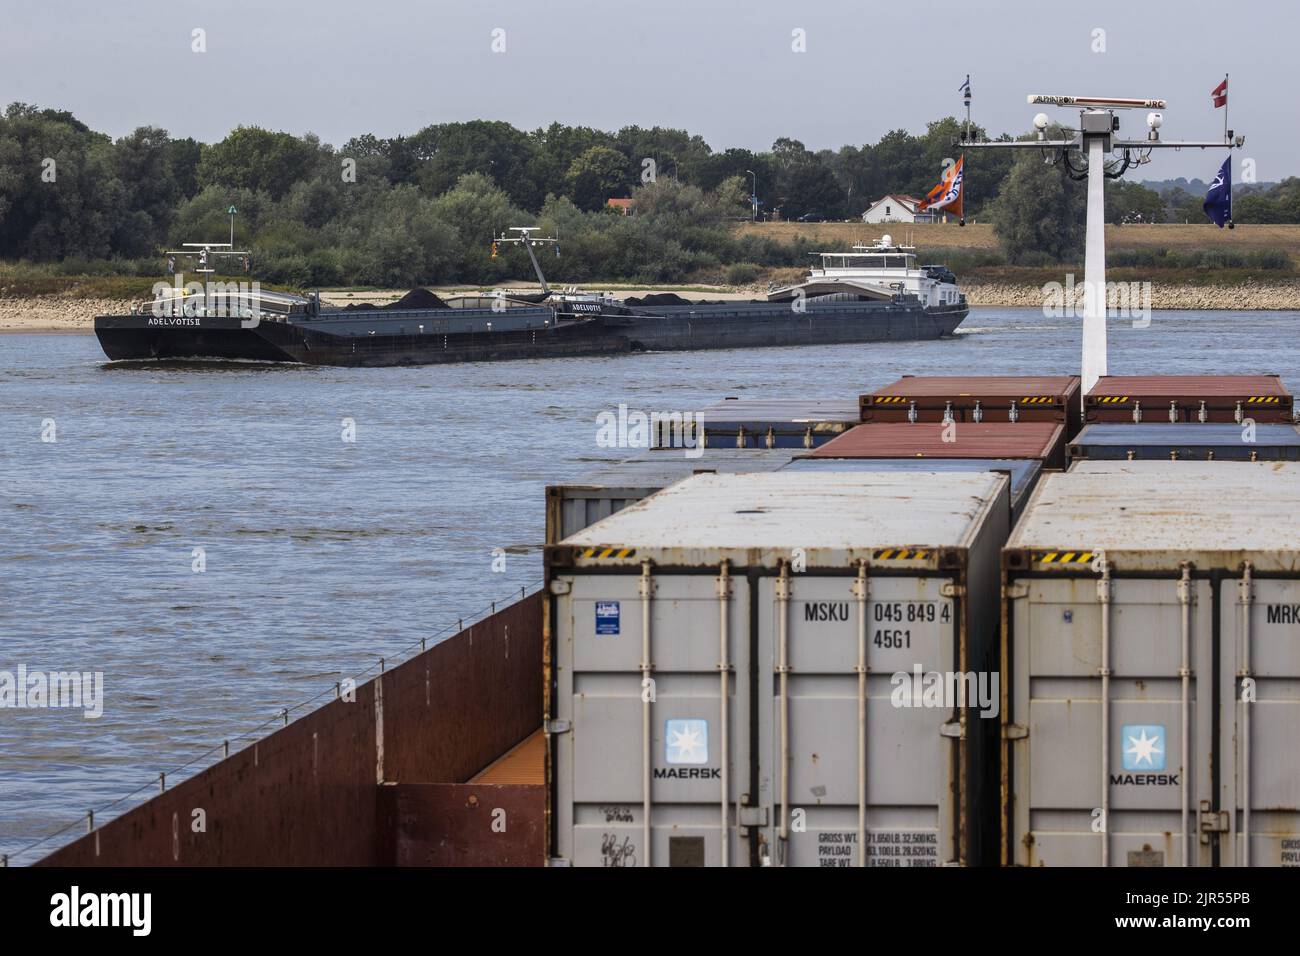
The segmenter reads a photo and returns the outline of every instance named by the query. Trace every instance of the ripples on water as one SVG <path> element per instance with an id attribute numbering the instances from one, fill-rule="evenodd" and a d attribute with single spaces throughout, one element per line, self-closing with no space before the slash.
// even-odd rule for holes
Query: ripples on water
<path id="1" fill-rule="evenodd" d="M 540 580 L 545 485 L 575 478 L 614 452 L 596 447 L 596 415 L 623 402 L 644 410 L 685 411 L 725 396 L 849 398 L 907 373 L 990 374 L 1072 373 L 1078 367 L 1078 322 L 1043 319 L 1037 310 L 976 309 L 960 335 L 945 341 L 795 349 L 681 353 L 396 369 L 350 369 L 259 366 L 128 368 L 106 365 L 93 335 L 0 334 L 0 669 L 103 671 L 107 704 L 100 720 L 85 720 L 78 711 L 0 711 L 0 853 L 17 848 L 274 717 L 280 708 L 306 699 L 491 602 Z M 1149 329 L 1112 324 L 1111 369 L 1123 373 L 1275 372 L 1300 387 L 1295 313 L 1157 312 Z M 492 573 L 492 550 L 509 551 L 505 573 Z M 57 423 L 57 443 L 40 441 L 43 419 Z M 193 548 L 205 549 L 206 573 L 191 572 Z M 341 441 L 343 418 L 356 421 L 356 443 Z"/>

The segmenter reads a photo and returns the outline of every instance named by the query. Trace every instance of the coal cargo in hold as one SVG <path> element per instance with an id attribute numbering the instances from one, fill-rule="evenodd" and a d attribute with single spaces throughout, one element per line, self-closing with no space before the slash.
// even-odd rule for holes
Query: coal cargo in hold
<path id="1" fill-rule="evenodd" d="M 982 863 L 995 858 L 997 689 L 994 684 L 999 550 L 1009 529 L 1009 481 L 1006 475 L 890 472 L 694 475 L 546 549 L 547 598 L 546 681 L 550 773 L 548 850 L 552 863 L 588 866 L 922 866 Z"/>
<path id="2" fill-rule="evenodd" d="M 1040 482 L 1004 551 L 1003 670 L 1003 863 L 1032 866 L 1300 866 L 1300 779 L 1294 771 L 1295 742 L 1300 733 L 1300 463 L 1124 461 L 1076 463 L 1069 473 L 1047 475 Z"/>

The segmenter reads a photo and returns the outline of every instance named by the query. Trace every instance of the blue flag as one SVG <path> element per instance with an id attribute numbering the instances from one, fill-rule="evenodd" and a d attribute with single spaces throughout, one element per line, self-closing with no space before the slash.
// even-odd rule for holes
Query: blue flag
<path id="1" fill-rule="evenodd" d="M 1206 215 L 1221 228 L 1231 219 L 1231 157 L 1225 160 L 1207 192 L 1203 205 Z"/>

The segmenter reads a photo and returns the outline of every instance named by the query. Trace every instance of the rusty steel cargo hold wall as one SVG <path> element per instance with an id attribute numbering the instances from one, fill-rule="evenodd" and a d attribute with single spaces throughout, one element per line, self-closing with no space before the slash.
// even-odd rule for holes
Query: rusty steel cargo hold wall
<path id="1" fill-rule="evenodd" d="M 386 832 L 379 792 L 385 782 L 401 785 L 465 781 L 539 727 L 542 708 L 541 669 L 541 595 L 532 594 L 356 688 L 354 702 L 336 699 L 45 857 L 37 865 L 61 866 L 210 865 L 237 866 L 358 866 L 391 864 L 394 835 Z M 206 814 L 206 832 L 194 833 L 191 824 L 197 808 Z M 543 811 L 537 794 L 535 816 Z M 538 832 L 537 863 L 542 851 Z"/>
<path id="2" fill-rule="evenodd" d="M 1081 379 L 1076 376 L 906 376 L 871 393 L 859 396 L 861 422 L 937 422 L 948 418 L 963 422 L 1048 421 L 1066 424 L 1067 437 L 1073 436 L 1082 425 Z"/>
<path id="3" fill-rule="evenodd" d="M 1300 523 L 1300 464 L 1280 462 L 1189 461 L 1084 461 L 1041 480 L 1003 553 L 1003 863 L 1030 866 L 1300 866 Z"/>
<path id="4" fill-rule="evenodd" d="M 996 810 L 998 554 L 1009 530 L 1009 478 L 1005 474 L 909 472 L 800 473 L 780 472 L 689 477 L 547 549 L 548 856 L 554 866 L 925 866 L 988 863 L 996 856 Z M 922 679 L 969 674 L 985 702 L 930 698 Z"/>
<path id="5" fill-rule="evenodd" d="M 1102 376 L 1084 398 L 1085 423 L 1107 422 L 1170 423 L 1241 423 L 1247 418 L 1256 422 L 1291 423 L 1295 418 L 1294 399 L 1278 375 L 1204 375 Z"/>

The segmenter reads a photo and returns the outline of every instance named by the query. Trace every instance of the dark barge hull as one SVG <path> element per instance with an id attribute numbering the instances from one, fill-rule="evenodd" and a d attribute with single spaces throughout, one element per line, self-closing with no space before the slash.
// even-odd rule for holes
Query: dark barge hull
<path id="1" fill-rule="evenodd" d="M 877 302 L 809 303 L 804 311 L 797 312 L 785 303 L 762 304 L 748 303 L 660 307 L 644 309 L 653 314 L 614 318 L 607 320 L 628 337 L 634 350 L 690 350 L 749 347 L 794 346 L 925 340 L 951 335 L 969 313 L 966 305 L 929 309 L 909 304 Z"/>
<path id="2" fill-rule="evenodd" d="M 150 326 L 148 316 L 104 317 L 95 318 L 95 332 L 105 353 L 111 360 L 208 360 L 280 362 L 327 366 L 378 367 L 526 359 L 620 353 L 630 351 L 630 341 L 601 327 L 599 322 L 546 328 L 452 333 L 406 331 L 372 334 L 367 330 L 338 331 L 315 327 L 309 322 L 264 321 L 247 328 L 237 319 L 201 318 L 186 326 Z"/>
<path id="3" fill-rule="evenodd" d="M 968 313 L 965 306 L 928 310 L 914 304 L 882 302 L 813 302 L 800 312 L 785 304 L 748 303 L 661 307 L 572 319 L 549 308 L 510 309 L 508 313 L 474 310 L 363 311 L 243 323 L 237 318 L 158 317 L 143 315 L 96 317 L 94 330 L 110 360 L 173 360 L 257 361 L 357 367 L 396 366 L 615 354 L 636 350 L 687 350 L 818 345 L 931 339 L 951 334 Z"/>

